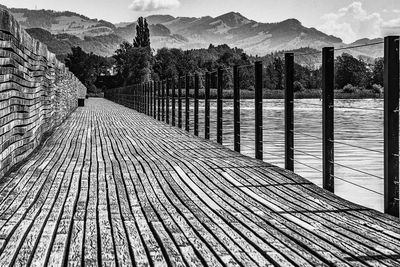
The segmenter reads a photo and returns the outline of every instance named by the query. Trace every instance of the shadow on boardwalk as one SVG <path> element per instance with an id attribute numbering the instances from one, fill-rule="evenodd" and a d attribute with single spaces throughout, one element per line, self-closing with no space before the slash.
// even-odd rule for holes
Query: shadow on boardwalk
<path id="1" fill-rule="evenodd" d="M 85 108 L 80 108 L 62 125 L 58 128 L 43 147 L 15 173 L 3 178 L 0 187 L 0 265 L 60 265 L 67 262 L 71 264 L 132 265 L 208 265 L 212 266 L 225 265 L 257 266 L 262 265 L 300 266 L 315 265 L 367 266 L 371 265 L 393 266 L 400 265 L 400 224 L 399 220 L 345 201 L 324 191 L 300 177 L 276 167 L 238 154 L 218 145 L 193 136 L 176 128 L 172 128 L 132 110 L 102 99 L 89 99 Z"/>

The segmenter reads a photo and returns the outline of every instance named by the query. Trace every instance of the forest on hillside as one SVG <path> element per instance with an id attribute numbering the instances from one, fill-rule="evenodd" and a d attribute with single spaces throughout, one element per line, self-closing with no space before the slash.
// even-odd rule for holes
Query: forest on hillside
<path id="1" fill-rule="evenodd" d="M 265 90 L 284 90 L 284 51 L 279 51 L 260 57 L 249 56 L 242 49 L 232 48 L 227 45 L 210 46 L 206 49 L 183 50 L 174 48 L 163 48 L 156 51 L 151 49 L 149 28 L 146 19 L 139 18 L 136 29 L 137 33 L 133 43 L 123 42 L 111 58 L 102 57 L 91 53 L 86 53 L 79 47 L 73 47 L 71 52 L 65 59 L 66 64 L 70 69 L 87 87 L 89 92 L 96 93 L 112 88 L 131 85 L 152 80 L 159 80 L 191 74 L 217 70 L 218 68 L 229 69 L 236 65 L 250 67 L 240 68 L 241 89 L 250 91 L 254 90 L 253 84 L 254 72 L 250 65 L 257 61 L 263 61 L 265 70 L 264 83 Z M 383 59 L 379 58 L 373 61 L 368 61 L 362 58 L 356 58 L 349 54 L 343 53 L 335 59 L 335 80 L 336 88 L 344 93 L 355 93 L 370 90 L 374 93 L 381 94 L 383 83 Z M 295 91 L 304 91 L 321 88 L 321 67 L 318 63 L 318 56 L 314 56 L 316 50 L 308 57 L 300 56 L 295 64 Z M 232 89 L 232 76 L 227 72 L 227 80 L 225 88 Z M 303 55 L 305 51 L 314 50 L 309 48 L 302 48 L 293 52 Z"/>

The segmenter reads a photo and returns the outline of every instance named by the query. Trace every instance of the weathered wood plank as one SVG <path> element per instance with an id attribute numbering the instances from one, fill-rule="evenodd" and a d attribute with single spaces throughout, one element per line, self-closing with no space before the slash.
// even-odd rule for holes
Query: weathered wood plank
<path id="1" fill-rule="evenodd" d="M 322 190 L 303 178 L 263 162 L 252 159 L 228 150 L 222 146 L 193 136 L 184 131 L 166 125 L 136 112 L 102 99 L 90 99 L 86 107 L 78 110 L 58 128 L 44 146 L 16 172 L 4 177 L 0 186 L 0 265 L 43 265 L 135 266 L 225 266 L 393 266 L 400 265 L 400 224 L 398 220 L 348 202 Z"/>

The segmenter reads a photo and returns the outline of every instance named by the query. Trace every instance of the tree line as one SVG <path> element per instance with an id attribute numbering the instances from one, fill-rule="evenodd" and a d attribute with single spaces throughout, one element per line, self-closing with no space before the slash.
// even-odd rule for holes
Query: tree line
<path id="1" fill-rule="evenodd" d="M 263 61 L 265 70 L 264 88 L 272 90 L 284 90 L 284 61 L 282 57 L 282 52 L 271 53 L 263 57 L 252 56 L 248 55 L 240 48 L 232 48 L 225 44 L 216 46 L 211 44 L 208 48 L 201 49 L 183 50 L 175 48 L 160 48 L 156 53 L 151 49 L 150 34 L 147 21 L 142 17 L 138 19 L 136 30 L 136 36 L 132 43 L 126 42 L 121 44 L 112 57 L 108 58 L 86 53 L 79 47 L 73 47 L 71 52 L 65 59 L 66 65 L 82 82 L 88 88 L 89 92 L 99 92 L 114 87 L 126 86 L 146 81 L 170 78 L 176 76 L 183 76 L 188 73 L 214 71 L 220 67 L 226 69 L 236 65 L 249 67 L 240 68 L 241 89 L 254 90 L 254 70 L 250 65 L 259 60 Z M 383 86 L 383 58 L 378 58 L 371 64 L 360 58 L 356 58 L 349 54 L 344 53 L 335 59 L 335 78 L 336 88 L 350 91 L 368 89 Z M 295 91 L 321 88 L 321 67 L 315 64 L 307 64 L 298 61 L 295 65 Z M 228 88 L 232 88 L 232 75 L 227 74 L 223 77 Z"/>

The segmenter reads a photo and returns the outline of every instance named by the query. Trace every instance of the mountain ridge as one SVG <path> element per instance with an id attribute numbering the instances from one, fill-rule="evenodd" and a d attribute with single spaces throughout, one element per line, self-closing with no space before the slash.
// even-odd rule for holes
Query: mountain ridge
<path id="1" fill-rule="evenodd" d="M 326 34 L 312 27 L 307 29 L 300 21 L 294 18 L 290 18 L 280 22 L 268 23 L 257 22 L 248 18 L 237 12 L 229 12 L 216 17 L 207 16 L 199 17 L 176 17 L 169 15 L 153 15 L 146 17 L 149 24 L 152 48 L 157 49 L 164 47 L 187 49 L 206 48 L 211 44 L 216 45 L 223 44 L 244 49 L 246 53 L 254 55 L 264 55 L 277 51 L 297 49 L 303 47 L 319 49 L 325 46 L 342 47 L 346 45 L 340 38 Z M 51 34 L 37 30 L 32 30 L 34 37 L 44 42 L 48 41 L 53 46 L 57 48 L 57 41 L 61 41 L 59 45 L 62 49 L 55 49 L 57 54 L 66 54 L 68 45 L 80 45 L 87 52 L 108 56 L 112 55 L 122 41 L 131 42 L 135 34 L 136 22 L 127 22 L 114 24 L 104 20 L 93 19 L 77 13 L 68 11 L 61 12 L 49 10 L 32 10 L 21 8 L 7 8 L 24 28 L 41 28 Z"/>

